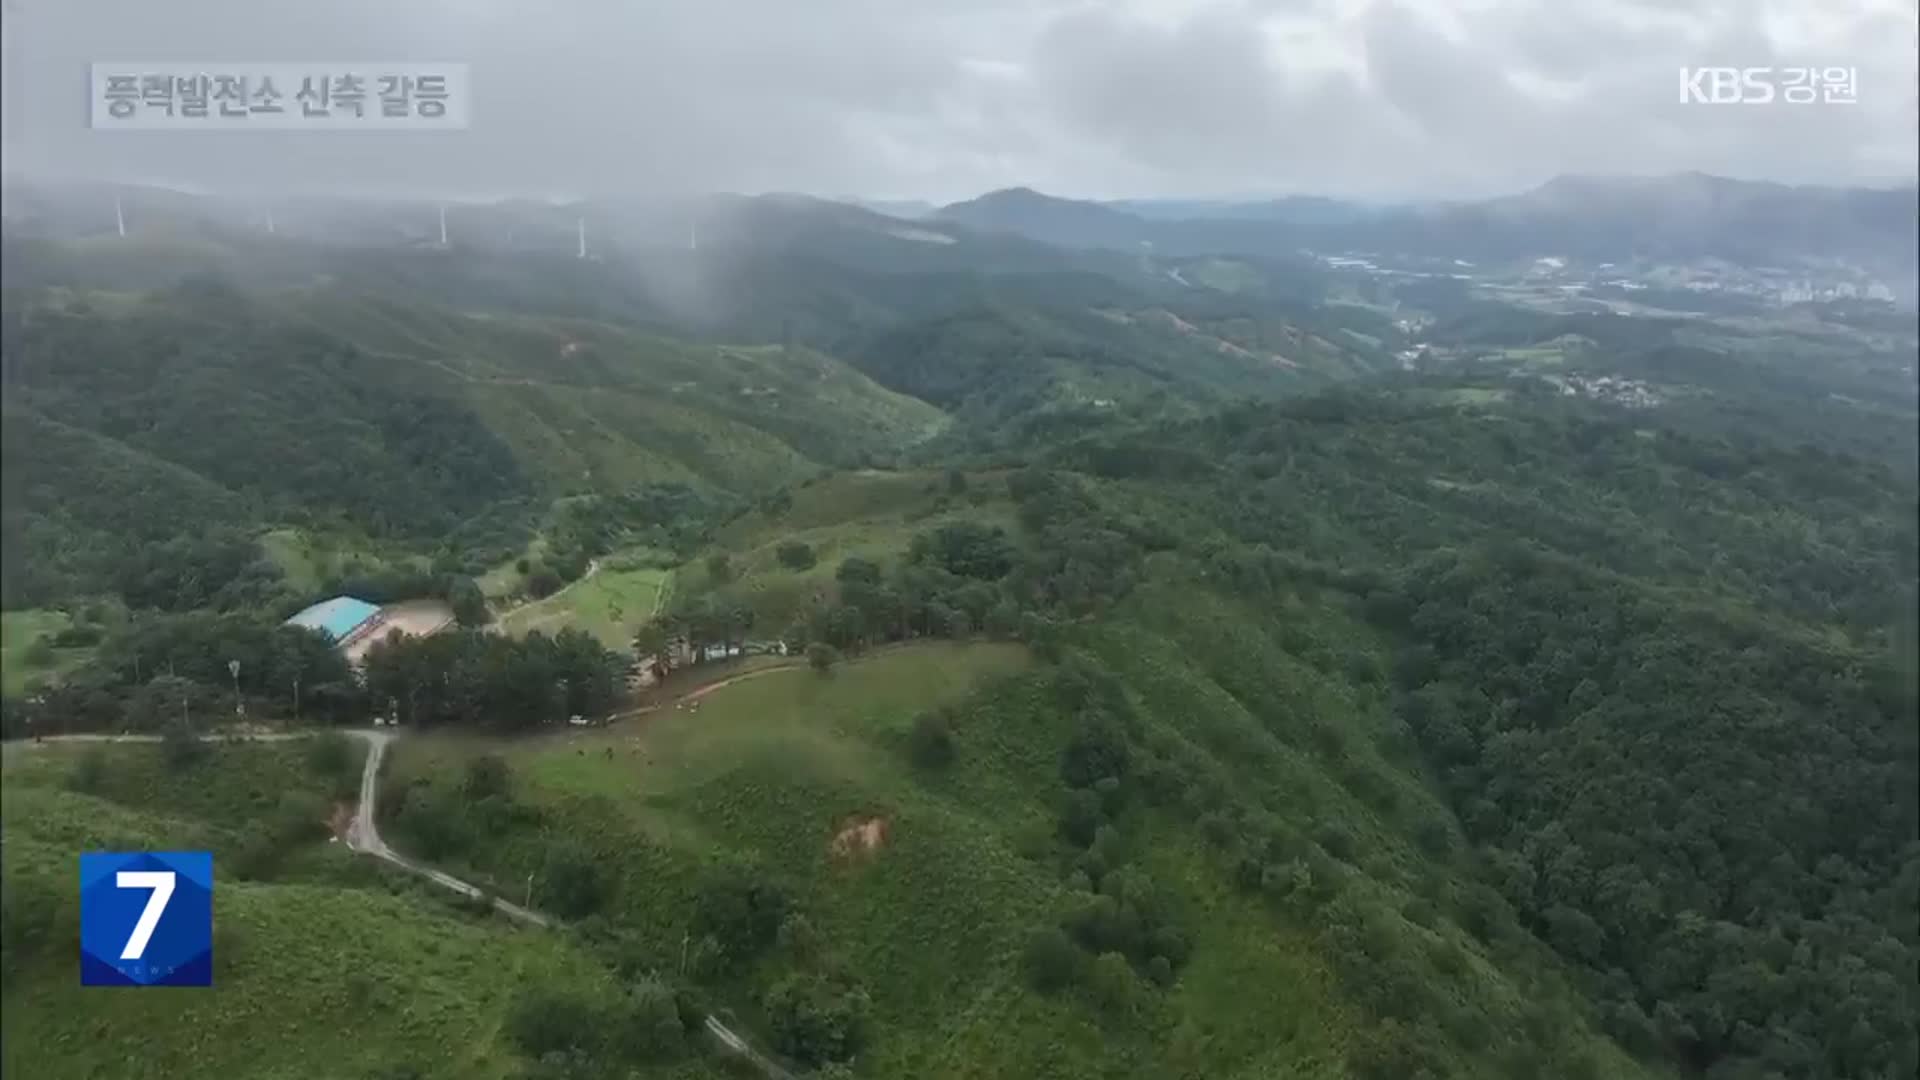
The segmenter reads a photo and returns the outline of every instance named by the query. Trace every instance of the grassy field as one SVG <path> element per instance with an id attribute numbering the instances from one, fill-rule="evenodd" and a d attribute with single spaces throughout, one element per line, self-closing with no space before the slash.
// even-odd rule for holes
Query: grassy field
<path id="1" fill-rule="evenodd" d="M 781 513 L 754 512 L 731 523 L 716 537 L 715 549 L 728 554 L 733 580 L 721 584 L 711 580 L 702 559 L 695 559 L 676 573 L 675 599 L 692 599 L 711 592 L 746 603 L 755 613 L 755 635 L 781 634 L 801 613 L 834 591 L 834 575 L 843 560 L 857 557 L 884 564 L 901 559 L 914 535 L 960 519 L 1001 526 L 1015 533 L 1015 519 L 1002 472 L 969 473 L 964 492 L 949 492 L 944 471 L 862 471 L 834 474 L 793 491 L 792 505 Z M 779 561 L 778 548 L 787 542 L 806 543 L 814 552 L 814 566 L 794 570 Z"/>
<path id="2" fill-rule="evenodd" d="M 1145 1071 L 1157 1075 L 1341 1077 L 1341 1045 L 1356 1025 L 1308 932 L 1272 933 L 1259 901 L 1235 893 L 1218 877 L 1197 837 L 1168 822 L 1137 838 L 1152 870 L 1170 882 L 1195 934 L 1199 958 L 1170 999 L 1144 1000 L 1138 1022 L 1116 1025 L 1078 998 L 1035 995 L 1021 980 L 1018 952 L 1025 933 L 1056 918 L 1072 901 L 1053 867 L 1022 854 L 1051 836 L 1055 768 L 1072 722 L 1054 711 L 1043 676 L 1025 673 L 1019 650 L 992 646 L 915 646 L 849 664 L 825 678 L 804 670 L 769 674 L 716 691 L 691 708 L 643 717 L 604 733 L 505 745 L 472 739 L 412 740 L 397 747 L 394 782 L 451 783 L 466 758 L 489 749 L 506 752 L 521 796 L 549 810 L 623 869 L 611 916 L 642 929 L 670 963 L 703 867 L 743 861 L 791 887 L 829 951 L 862 980 L 875 1001 L 875 1043 L 862 1057 L 861 1076 L 1074 1077 Z M 941 702 L 955 706 L 959 760 L 936 777 L 913 770 L 900 750 L 911 717 Z M 885 820 L 886 846 L 871 859 L 851 866 L 831 855 L 831 840 L 846 821 Z M 506 882 L 536 869 L 540 838 L 526 836 L 486 868 Z M 1180 1013 L 1207 1017 L 1208 1038 L 1175 1028 Z M 753 1024 L 752 992 L 742 985 L 731 1000 Z"/>
<path id="3" fill-rule="evenodd" d="M 73 623 L 71 617 L 63 611 L 40 609 L 27 609 L 0 613 L 0 692 L 9 697 L 20 696 L 35 681 L 51 682 L 85 662 L 94 653 L 91 647 L 58 648 L 52 651 L 51 662 L 41 666 L 34 665 L 27 657 L 34 643 L 44 637 L 50 637 Z"/>
<path id="4" fill-rule="evenodd" d="M 517 562 L 523 558 L 531 565 L 544 559 L 547 551 L 546 538 L 542 535 L 536 535 L 528 541 L 520 556 L 505 561 L 482 574 L 476 581 L 485 597 L 491 602 L 504 601 L 519 594 L 524 586 L 524 576 L 518 571 Z"/>
<path id="5" fill-rule="evenodd" d="M 591 576 L 572 584 L 547 599 L 517 608 L 500 622 L 503 630 L 518 636 L 536 630 L 552 634 L 569 627 L 591 633 L 611 650 L 630 651 L 635 628 L 653 614 L 661 593 L 674 571 L 648 567 L 615 568 L 626 565 L 616 555 Z"/>
<path id="6" fill-rule="evenodd" d="M 1642 1075 L 1584 1016 L 1549 953 L 1517 931 L 1475 937 L 1461 913 L 1471 901 L 1486 904 L 1452 821 L 1415 766 L 1388 707 L 1382 644 L 1346 612 L 1306 597 L 1284 612 L 1252 613 L 1164 567 L 1116 615 L 1081 639 L 1085 653 L 1118 678 L 1137 711 L 1137 743 L 1194 776 L 1193 805 L 1137 804 L 1123 815 L 1121 848 L 1192 942 L 1192 958 L 1165 991 L 1141 983 L 1121 1019 L 1079 989 L 1044 995 L 1029 988 L 1019 959 L 1026 936 L 1084 904 L 1055 831 L 1062 792 L 1058 765 L 1077 728 L 1049 668 L 1032 666 L 1016 646 L 915 644 L 847 663 L 825 676 L 803 669 L 767 673 L 602 731 L 507 743 L 471 738 L 414 738 L 397 746 L 389 790 L 456 785 L 472 756 L 500 752 L 511 763 L 515 798 L 539 809 L 539 821 L 451 864 L 516 892 L 531 875 L 537 905 L 544 855 L 559 838 L 584 846 L 614 877 L 604 916 L 629 930 L 659 965 L 675 965 L 704 879 L 720 866 L 745 866 L 788 891 L 836 969 L 853 975 L 873 998 L 872 1037 L 855 1071 L 871 1077 L 1349 1077 L 1355 1060 L 1398 1061 L 1407 1024 L 1422 1024 L 1446 1075 L 1512 1075 L 1510 1032 L 1547 1029 L 1606 1077 Z M 1291 906 L 1234 883 L 1239 855 L 1194 824 L 1207 805 L 1234 828 L 1268 829 L 1309 860 L 1323 907 Z M 749 1029 L 766 1030 L 758 995 L 791 962 L 778 953 L 711 987 Z M 914 716 L 939 705 L 949 709 L 957 758 L 941 771 L 915 768 L 904 751 Z M 836 854 L 834 842 L 852 823 L 883 822 L 881 847 L 862 858 Z M 1405 1023 L 1381 1024 L 1379 1010 L 1404 1009 Z"/>
<path id="7" fill-rule="evenodd" d="M 598 997 L 614 990 L 605 968 L 571 939 L 460 911 L 444 894 L 391 867 L 315 838 L 289 853 L 269 880 L 239 880 L 233 870 L 245 827 L 290 796 L 329 798 L 337 778 L 314 771 L 302 743 L 215 746 L 209 759 L 183 774 L 167 769 L 154 746 L 8 745 L 0 765 L 7 838 L 3 851 L 10 937 L 0 1071 L 55 1080 L 103 1077 L 164 1078 L 195 1074 L 264 1080 L 369 1080 L 386 1077 L 502 1078 L 519 1075 L 524 1063 L 501 1031 L 512 999 L 529 985 L 564 985 Z M 73 949 L 78 913 L 72 886 L 76 855 L 84 850 L 210 849 L 216 858 L 215 971 L 212 989 L 163 992 L 106 991 L 79 986 Z M 89 793 L 72 790 L 77 764 L 89 754 L 105 762 Z M 695 1059 L 656 1075 L 686 1080 L 720 1075 L 706 1059 Z M 356 777 L 362 752 L 356 742 L 343 774 Z"/>

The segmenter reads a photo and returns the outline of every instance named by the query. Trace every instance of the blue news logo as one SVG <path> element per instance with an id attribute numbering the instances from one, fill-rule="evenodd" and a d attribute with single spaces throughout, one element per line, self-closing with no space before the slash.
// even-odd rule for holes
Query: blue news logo
<path id="1" fill-rule="evenodd" d="M 210 986 L 212 981 L 212 858 L 210 852 L 176 852 L 92 853 L 80 855 L 81 923 L 81 982 L 89 986 Z"/>

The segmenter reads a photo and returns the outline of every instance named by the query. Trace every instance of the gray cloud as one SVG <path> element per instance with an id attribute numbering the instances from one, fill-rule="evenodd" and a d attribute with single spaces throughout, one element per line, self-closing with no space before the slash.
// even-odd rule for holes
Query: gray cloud
<path id="1" fill-rule="evenodd" d="M 1081 195 L 1310 191 L 1385 196 L 1474 194 L 1522 187 L 1561 172 L 1664 172 L 1691 169 L 1812 183 L 1911 178 L 1915 170 L 1915 10 L 1912 0 L 1203 0 L 808 0 L 582 0 L 561 4 L 516 0 L 336 0 L 326 5 L 218 0 L 8 0 L 6 145 L 8 168 L 254 189 L 428 189 L 459 194 L 608 194 L 724 188 L 954 198 L 1017 182 Z M 241 61 L 454 60 L 471 64 L 477 97 L 470 131 L 427 134 L 131 134 L 88 131 L 84 95 L 86 65 L 100 59 Z M 1855 65 L 1863 82 L 1857 106 L 1705 107 L 1676 100 L 1680 65 Z"/>

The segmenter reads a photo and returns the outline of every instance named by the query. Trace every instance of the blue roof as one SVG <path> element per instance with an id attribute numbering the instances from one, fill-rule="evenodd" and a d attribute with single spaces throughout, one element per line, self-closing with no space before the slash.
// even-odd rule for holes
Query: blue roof
<path id="1" fill-rule="evenodd" d="M 341 596 L 312 605 L 285 621 L 289 625 L 296 625 L 318 630 L 326 634 L 330 640 L 336 642 L 345 637 L 376 615 L 379 609 L 375 605 L 354 598 Z"/>

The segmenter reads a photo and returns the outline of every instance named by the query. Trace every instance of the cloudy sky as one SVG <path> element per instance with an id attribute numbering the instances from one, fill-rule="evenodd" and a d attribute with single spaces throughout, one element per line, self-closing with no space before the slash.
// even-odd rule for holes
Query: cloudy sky
<path id="1" fill-rule="evenodd" d="M 583 195 L 715 189 L 951 199 L 1017 183 L 1081 197 L 1319 193 L 1356 197 L 1467 196 L 1520 189 L 1559 173 L 1652 173 L 1688 170 L 1798 182 L 1910 181 L 1916 171 L 1916 0 L 603 0 L 6 0 L 6 153 L 8 169 L 242 189 L 426 190 L 459 195 Z M 88 65 L 105 61 L 203 62 L 461 61 L 473 71 L 472 126 L 459 133 L 131 133 L 88 130 Z M 1714 106 L 1679 102 L 1679 68 L 1704 65 L 1857 68 L 1858 104 Z"/>

